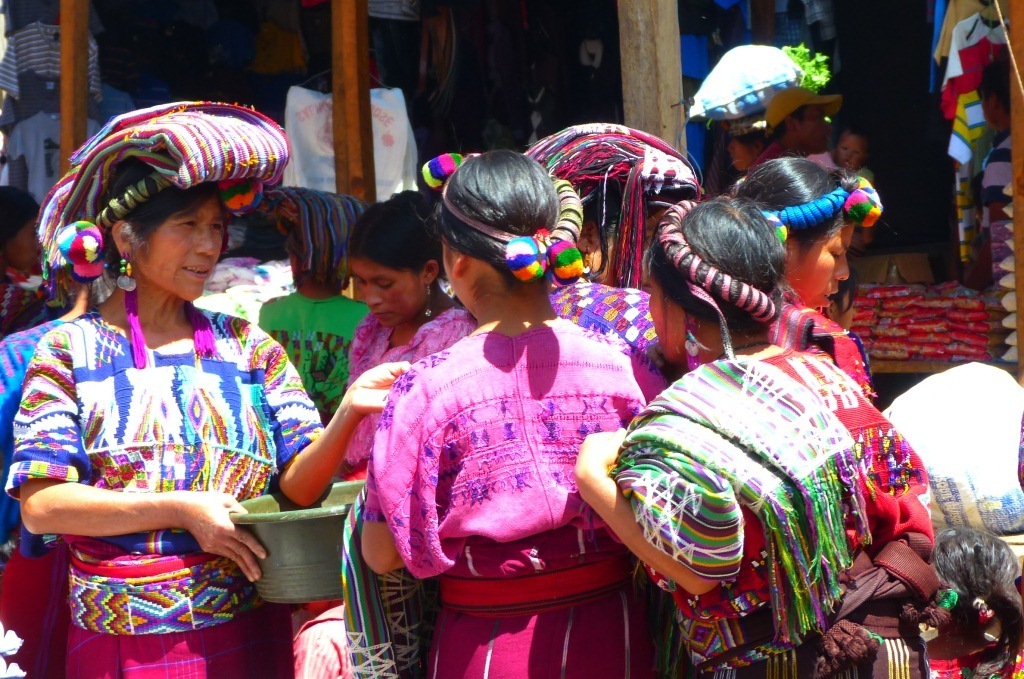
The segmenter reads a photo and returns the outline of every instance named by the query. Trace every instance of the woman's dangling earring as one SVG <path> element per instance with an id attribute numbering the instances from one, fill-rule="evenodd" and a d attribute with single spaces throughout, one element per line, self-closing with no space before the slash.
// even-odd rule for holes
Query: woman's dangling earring
<path id="1" fill-rule="evenodd" d="M 125 256 L 120 259 L 119 271 L 119 275 L 116 282 L 118 288 L 126 292 L 130 292 L 136 289 L 136 282 L 132 275 L 132 266 Z"/>
<path id="2" fill-rule="evenodd" d="M 427 304 L 424 313 L 425 317 L 431 318 L 433 314 L 431 306 L 431 301 L 432 293 L 430 284 L 426 284 L 427 298 Z"/>
<path id="3" fill-rule="evenodd" d="M 703 363 L 699 357 L 700 350 L 704 348 L 696 337 L 696 322 L 688 314 L 686 324 L 686 337 L 684 345 L 686 356 L 688 372 L 700 367 Z"/>

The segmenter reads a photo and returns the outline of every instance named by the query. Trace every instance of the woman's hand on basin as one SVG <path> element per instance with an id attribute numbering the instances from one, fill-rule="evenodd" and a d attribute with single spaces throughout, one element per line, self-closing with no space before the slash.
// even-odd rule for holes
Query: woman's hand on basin
<path id="1" fill-rule="evenodd" d="M 236 562 L 249 581 L 257 581 L 262 575 L 257 560 L 267 557 L 267 551 L 249 531 L 231 522 L 230 513 L 246 514 L 247 510 L 232 496 L 226 493 L 197 491 L 176 491 L 179 518 L 178 525 L 193 535 L 203 551 L 229 558 Z"/>

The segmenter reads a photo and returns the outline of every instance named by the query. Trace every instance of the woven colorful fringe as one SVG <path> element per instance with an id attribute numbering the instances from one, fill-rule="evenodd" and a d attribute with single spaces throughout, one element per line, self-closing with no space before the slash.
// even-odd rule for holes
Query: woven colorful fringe
<path id="1" fill-rule="evenodd" d="M 185 102 L 168 104 L 130 112 L 114 118 L 71 156 L 71 169 L 54 186 L 46 197 L 41 212 L 39 234 L 44 254 L 44 284 L 51 297 L 63 303 L 74 280 L 57 242 L 58 235 L 65 226 L 79 220 L 95 223 L 102 206 L 101 200 L 118 163 L 131 156 L 142 160 L 180 189 L 187 189 L 204 182 L 251 179 L 270 185 L 279 183 L 290 154 L 289 142 L 279 125 L 261 113 L 239 105 L 203 102 Z"/>
<path id="2" fill-rule="evenodd" d="M 614 475 L 651 544 L 703 577 L 725 580 L 738 574 L 743 552 L 741 508 L 746 507 L 760 519 L 769 553 L 766 563 L 775 618 L 776 642 L 797 643 L 810 633 L 828 628 L 828 616 L 843 592 L 839 577 L 853 562 L 846 536 L 845 502 L 860 540 L 870 535 L 853 450 L 854 442 L 847 430 L 811 391 L 776 368 L 759 361 L 716 361 L 689 372 L 652 402 L 629 428 Z"/>
<path id="3" fill-rule="evenodd" d="M 605 228 L 607 220 L 614 217 L 614 209 L 608 210 L 606 203 L 610 196 L 621 195 L 616 244 L 608 265 L 612 280 L 617 287 L 639 287 L 642 275 L 642 263 L 648 203 L 653 200 L 670 204 L 686 199 L 698 200 L 701 194 L 695 171 L 686 158 L 665 141 L 645 132 L 614 124 L 596 123 L 574 126 L 540 140 L 526 151 L 527 155 L 541 162 L 553 176 L 570 181 L 585 204 L 596 199 L 601 206 L 599 227 Z M 609 193 L 605 190 L 612 185 L 615 190 Z"/>
<path id="4" fill-rule="evenodd" d="M 296 235 L 302 247 L 301 264 L 308 277 L 318 282 L 343 281 L 348 275 L 347 248 L 353 224 L 365 209 L 365 204 L 351 196 L 298 187 L 280 187 L 267 190 L 259 209 L 263 213 L 275 217 L 282 232 Z"/>

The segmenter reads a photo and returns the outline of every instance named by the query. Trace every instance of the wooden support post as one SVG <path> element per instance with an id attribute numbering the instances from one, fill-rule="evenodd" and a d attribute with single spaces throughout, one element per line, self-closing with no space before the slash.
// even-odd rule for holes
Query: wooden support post
<path id="1" fill-rule="evenodd" d="M 349 194 L 368 202 L 376 201 L 369 78 L 368 0 L 332 0 L 332 44 L 333 140 L 335 152 L 336 190 L 340 193 Z"/>
<path id="2" fill-rule="evenodd" d="M 86 141 L 87 123 L 88 73 L 89 26 L 89 3 L 85 0 L 60 0 L 60 68 L 61 72 L 60 97 L 61 130 L 60 135 L 60 171 L 62 175 L 68 168 L 70 155 Z"/>
<path id="3" fill-rule="evenodd" d="M 1020 71 L 1014 74 L 1011 61 L 1011 136 L 1014 196 L 1013 203 L 1014 245 L 1015 260 L 1018 264 L 1016 274 L 1017 320 L 1017 336 L 1024 339 L 1024 92 L 1021 88 Z M 1015 1 L 1009 3 L 1009 39 L 1017 69 L 1024 69 L 1024 2 Z M 1024 357 L 1018 357 L 1018 380 L 1024 386 Z M 1018 345 L 1018 353 L 1024 348 Z"/>
<path id="4" fill-rule="evenodd" d="M 677 148 L 685 151 L 684 110 L 680 102 L 683 98 L 680 35 L 677 0 L 619 0 L 618 7 L 624 115 L 626 125 L 659 136 Z"/>

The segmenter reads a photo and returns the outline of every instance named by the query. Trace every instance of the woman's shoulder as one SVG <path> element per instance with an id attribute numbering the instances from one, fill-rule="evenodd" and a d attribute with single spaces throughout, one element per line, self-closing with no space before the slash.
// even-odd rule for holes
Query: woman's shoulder
<path id="1" fill-rule="evenodd" d="M 464 308 L 456 306 L 447 309 L 421 327 L 419 333 L 435 332 L 439 330 L 451 332 L 469 334 L 478 327 L 476 321 L 469 311 Z"/>

